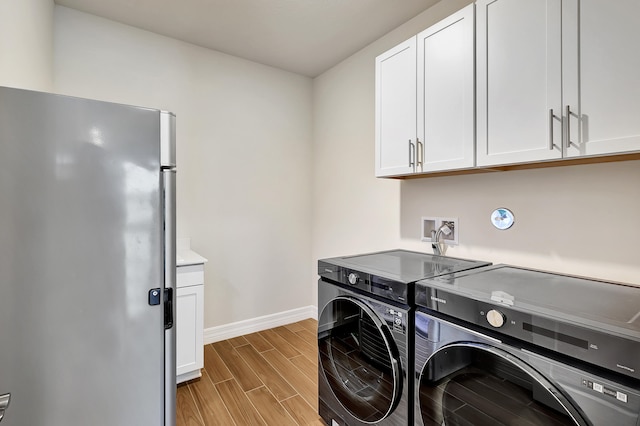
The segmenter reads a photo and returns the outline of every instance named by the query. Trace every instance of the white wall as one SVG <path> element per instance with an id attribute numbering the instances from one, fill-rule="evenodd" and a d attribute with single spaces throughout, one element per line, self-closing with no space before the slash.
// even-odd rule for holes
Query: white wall
<path id="1" fill-rule="evenodd" d="M 374 178 L 374 57 L 471 2 L 467 0 L 441 2 L 313 80 L 215 52 L 61 7 L 55 6 L 53 62 L 46 40 L 53 24 L 45 18 L 50 0 L 24 0 L 16 10 L 14 2 L 0 1 L 0 84 L 28 87 L 18 79 L 27 79 L 29 87 L 44 90 L 54 75 L 53 90 L 61 93 L 166 109 L 178 113 L 178 236 L 192 238 L 193 248 L 209 259 L 206 269 L 205 327 L 212 327 L 315 304 L 316 260 L 321 257 L 397 248 L 431 251 L 428 245 L 419 241 L 419 222 L 422 215 L 457 216 L 460 221 L 461 245 L 449 250 L 450 255 L 491 260 L 637 283 L 640 276 L 634 246 L 640 235 L 634 212 L 639 211 L 638 162 L 633 162 L 402 181 Z M 489 226 L 488 213 L 498 205 L 513 208 L 517 222 L 512 230 L 500 233 Z M 9 40 L 20 40 L 21 54 Z M 616 223 L 625 227 L 617 232 Z"/>
<path id="2" fill-rule="evenodd" d="M 62 7 L 55 6 L 55 36 L 54 85 L 57 92 L 79 96 L 170 110 L 177 114 L 178 199 L 178 237 L 190 237 L 193 249 L 208 259 L 205 270 L 205 328 L 226 324 L 312 305 L 313 301 L 309 286 L 311 275 L 308 267 L 311 243 L 310 221 L 312 82 L 308 78 L 250 62 Z"/>
<path id="3" fill-rule="evenodd" d="M 640 224 L 638 217 L 640 206 L 640 160 L 623 162 L 516 171 L 415 180 L 401 182 L 401 239 L 407 248 L 424 250 L 427 246 L 416 239 L 420 234 L 420 216 L 426 215 L 459 217 L 460 245 L 446 251 L 451 256 L 483 259 L 498 263 L 506 263 L 610 280 L 640 284 L 640 257 L 637 247 L 640 240 Z M 496 207 L 507 207 L 513 211 L 516 221 L 511 229 L 504 231 L 496 230 L 490 222 L 490 214 Z"/>
<path id="4" fill-rule="evenodd" d="M 420 242 L 420 216 L 446 216 L 459 218 L 460 246 L 448 250 L 447 255 L 493 261 L 640 284 L 640 259 L 637 248 L 640 237 L 638 214 L 640 210 L 640 165 L 639 161 L 410 180 L 374 179 L 374 62 L 376 56 L 468 4 L 467 0 L 451 0 L 439 3 L 370 45 L 314 80 L 314 188 L 313 243 L 311 269 L 315 274 L 317 258 L 396 248 L 432 252 L 429 244 Z M 489 214 L 496 207 L 510 207 L 516 215 L 516 225 L 509 231 L 496 231 L 489 222 Z"/>
<path id="5" fill-rule="evenodd" d="M 326 257 L 368 252 L 402 247 L 401 232 L 401 203 L 400 180 L 374 178 L 374 111 L 375 103 L 374 80 L 375 57 L 379 54 L 412 36 L 470 2 L 463 0 L 450 0 L 439 3 L 314 79 L 313 92 L 314 114 L 314 136 L 313 157 L 314 161 L 312 234 L 313 238 L 311 269 L 315 280 L 317 276 L 317 260 Z M 317 304 L 314 282 L 313 288 L 314 300 Z"/>
<path id="6" fill-rule="evenodd" d="M 5 86 L 35 90 L 48 91 L 52 90 L 53 32 L 53 0 L 0 0 L 0 85 Z"/>

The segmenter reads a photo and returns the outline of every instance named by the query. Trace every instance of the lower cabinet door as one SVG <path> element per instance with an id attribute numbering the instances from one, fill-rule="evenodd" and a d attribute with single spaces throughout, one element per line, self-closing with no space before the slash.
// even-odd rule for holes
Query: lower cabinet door
<path id="1" fill-rule="evenodd" d="M 177 289 L 176 323 L 177 331 L 176 339 L 177 383 L 194 378 L 200 377 L 200 370 L 203 366 L 203 305 L 204 285 L 195 285 L 197 286 L 181 287 Z"/>

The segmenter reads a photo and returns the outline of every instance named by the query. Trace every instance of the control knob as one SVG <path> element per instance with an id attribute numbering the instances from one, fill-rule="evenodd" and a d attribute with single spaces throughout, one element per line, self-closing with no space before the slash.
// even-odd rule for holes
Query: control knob
<path id="1" fill-rule="evenodd" d="M 489 311 L 488 311 L 486 315 L 487 320 L 490 325 L 496 328 L 499 328 L 503 326 L 505 321 L 505 315 L 500 312 L 497 310 L 493 309 Z"/>
<path id="2" fill-rule="evenodd" d="M 354 285 L 358 283 L 360 279 L 358 275 L 354 273 L 350 273 L 348 276 L 348 280 L 351 285 Z"/>

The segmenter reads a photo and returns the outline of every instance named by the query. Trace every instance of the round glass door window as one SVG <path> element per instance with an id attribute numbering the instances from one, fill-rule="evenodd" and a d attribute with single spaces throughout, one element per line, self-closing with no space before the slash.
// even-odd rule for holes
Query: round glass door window
<path id="1" fill-rule="evenodd" d="M 421 417 L 424 426 L 483 425 L 587 425 L 578 412 L 562 395 L 556 388 L 532 368 L 501 350 L 482 345 L 466 344 L 455 344 L 440 349 L 428 360 L 420 375 L 419 390 L 419 400 L 420 412 L 415 414 Z"/>
<path id="2" fill-rule="evenodd" d="M 385 418 L 393 411 L 399 400 L 401 394 L 402 380 L 398 351 L 392 339 L 388 328 L 367 305 L 356 299 L 345 297 L 339 297 L 332 300 L 322 311 L 319 322 L 318 339 L 320 364 L 325 378 L 334 395 L 341 405 L 357 419 L 367 423 L 375 423 Z"/>

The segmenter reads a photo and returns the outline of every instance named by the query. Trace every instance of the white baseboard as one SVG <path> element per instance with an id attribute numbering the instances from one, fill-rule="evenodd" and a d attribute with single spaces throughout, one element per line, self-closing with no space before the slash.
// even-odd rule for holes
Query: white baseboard
<path id="1" fill-rule="evenodd" d="M 209 344 L 215 342 L 232 338 L 288 324 L 310 318 L 317 319 L 317 307 L 313 306 L 308 306 L 287 311 L 232 323 L 214 327 L 208 328 L 204 330 L 204 344 Z"/>
<path id="2" fill-rule="evenodd" d="M 177 376 L 176 380 L 176 384 L 179 384 L 183 382 L 195 379 L 202 377 L 201 369 L 197 369 L 194 371 L 189 372 Z"/>

